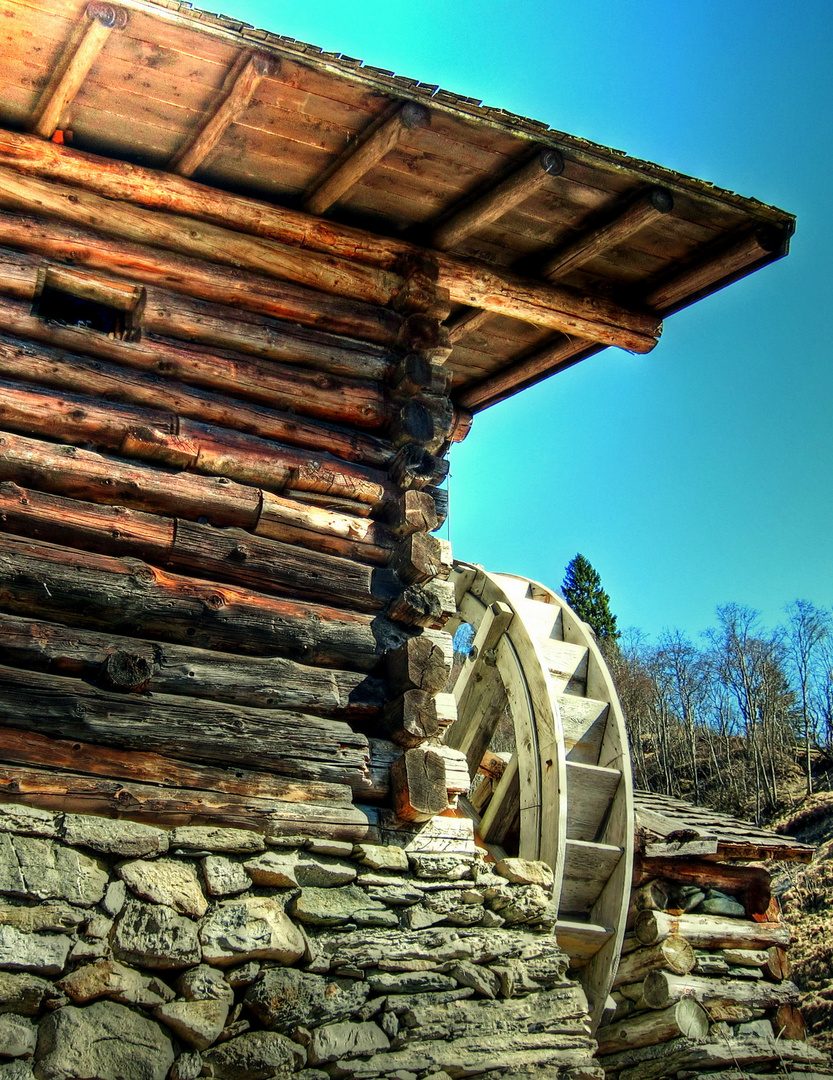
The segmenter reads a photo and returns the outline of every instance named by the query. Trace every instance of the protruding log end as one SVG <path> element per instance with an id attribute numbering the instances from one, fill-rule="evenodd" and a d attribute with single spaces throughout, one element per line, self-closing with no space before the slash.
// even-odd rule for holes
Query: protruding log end
<path id="1" fill-rule="evenodd" d="M 670 213 L 674 207 L 674 199 L 672 193 L 666 189 L 658 187 L 653 187 L 648 193 L 648 201 L 651 207 L 660 214 Z"/>
<path id="2" fill-rule="evenodd" d="M 136 693 L 142 690 L 149 682 L 153 674 L 153 662 L 144 656 L 119 649 L 109 655 L 102 666 L 101 673 L 101 680 L 109 689 Z"/>
<path id="3" fill-rule="evenodd" d="M 553 176 L 557 176 L 561 174 L 565 167 L 565 160 L 563 154 L 558 150 L 554 148 L 551 148 L 540 151 L 538 158 L 542 170 L 549 175 Z"/>
<path id="4" fill-rule="evenodd" d="M 402 106 L 399 112 L 399 117 L 404 127 L 410 130 L 429 125 L 431 120 L 431 114 L 429 109 L 419 103 L 410 101 L 406 101 Z"/>
<path id="5" fill-rule="evenodd" d="M 277 75 L 280 69 L 280 61 L 276 58 L 264 53 L 257 52 L 252 54 L 251 60 L 254 70 L 259 77 L 273 77 Z"/>
<path id="6" fill-rule="evenodd" d="M 453 640 L 450 634 L 440 631 L 424 630 L 421 634 L 409 638 L 399 646 L 388 652 L 387 659 L 388 678 L 393 693 L 403 693 L 412 689 L 424 690 L 429 693 L 437 693 L 445 688 L 451 673 L 453 661 Z"/>
<path id="7" fill-rule="evenodd" d="M 96 0 L 92 0 L 87 6 L 86 15 L 90 21 L 98 21 L 104 26 L 111 29 L 123 29 L 127 26 L 129 19 L 127 10 L 121 7 Z"/>
<path id="8" fill-rule="evenodd" d="M 402 822 L 425 822 L 441 813 L 448 808 L 445 760 L 432 748 L 418 747 L 409 750 L 391 766 L 391 783 L 394 810 L 398 820 Z"/>

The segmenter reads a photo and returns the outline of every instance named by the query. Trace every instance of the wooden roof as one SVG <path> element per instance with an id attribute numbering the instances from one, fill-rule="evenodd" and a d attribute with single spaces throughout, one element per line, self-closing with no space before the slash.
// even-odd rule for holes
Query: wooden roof
<path id="1" fill-rule="evenodd" d="M 129 0 L 120 8 L 77 0 L 0 0 L 0 125 L 69 143 L 73 148 L 184 175 L 205 184 L 317 215 L 492 267 L 518 271 L 512 287 L 551 281 L 588 311 L 615 305 L 638 320 L 648 314 L 664 316 L 785 254 L 795 220 L 774 208 L 433 86 L 170 0 Z M 455 346 L 449 360 L 459 405 L 474 412 L 609 344 L 501 313 L 467 306 L 456 299 L 447 320 Z M 459 277 L 460 260 L 443 272 Z"/>
<path id="2" fill-rule="evenodd" d="M 763 829 L 729 815 L 704 807 L 700 807 L 672 797 L 644 791 L 636 791 L 634 795 L 638 845 L 646 857 L 716 857 L 723 859 L 758 860 L 766 858 L 809 862 L 815 849 L 792 838 Z"/>

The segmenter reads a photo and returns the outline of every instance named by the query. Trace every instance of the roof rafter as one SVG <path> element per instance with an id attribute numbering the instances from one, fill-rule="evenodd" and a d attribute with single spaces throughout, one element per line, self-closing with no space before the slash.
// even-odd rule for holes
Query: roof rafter
<path id="1" fill-rule="evenodd" d="M 29 129 L 44 138 L 52 138 L 66 109 L 77 95 L 86 77 L 114 29 L 123 29 L 128 23 L 128 12 L 123 8 L 93 0 L 85 9 L 86 25 L 82 22 L 65 47 L 57 64 L 52 78 L 44 90 Z"/>
<path id="2" fill-rule="evenodd" d="M 307 191 L 304 201 L 304 209 L 313 214 L 319 215 L 324 213 L 357 183 L 380 161 L 387 155 L 407 133 L 430 122 L 430 112 L 425 107 L 410 101 L 400 103 L 393 114 L 382 118 L 372 125 L 340 154 Z"/>
<path id="3" fill-rule="evenodd" d="M 481 227 L 495 220 L 521 202 L 541 186 L 548 175 L 557 176 L 564 170 L 564 157 L 558 150 L 541 148 L 534 157 L 474 201 L 456 212 L 435 230 L 431 238 L 431 245 L 440 250 L 448 250 Z"/>
<path id="4" fill-rule="evenodd" d="M 227 75 L 218 100 L 212 112 L 200 127 L 175 155 L 168 166 L 171 171 L 183 176 L 191 176 L 208 156 L 222 138 L 228 128 L 248 106 L 255 91 L 263 78 L 275 75 L 279 68 L 279 62 L 263 53 L 243 52 Z"/>

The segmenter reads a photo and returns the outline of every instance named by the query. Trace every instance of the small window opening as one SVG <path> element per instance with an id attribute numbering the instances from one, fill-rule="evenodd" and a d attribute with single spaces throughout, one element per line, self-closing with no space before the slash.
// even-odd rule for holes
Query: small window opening
<path id="1" fill-rule="evenodd" d="M 43 289 L 37 307 L 37 315 L 42 319 L 70 326 L 82 327 L 101 332 L 113 337 L 121 338 L 125 337 L 126 321 L 125 312 L 96 301 L 76 296 L 47 285 Z"/>
<path id="2" fill-rule="evenodd" d="M 139 323 L 145 300 L 145 288 L 113 280 L 102 279 L 81 271 L 60 267 L 49 267 L 40 271 L 32 313 L 41 319 L 67 326 L 88 329 L 117 339 L 138 340 L 140 334 Z"/>

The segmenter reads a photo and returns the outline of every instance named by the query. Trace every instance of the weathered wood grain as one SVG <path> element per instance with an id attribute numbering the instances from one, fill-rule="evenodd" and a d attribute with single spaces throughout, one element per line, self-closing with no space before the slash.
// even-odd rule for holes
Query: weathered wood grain
<path id="1" fill-rule="evenodd" d="M 209 525 L 92 503 L 28 490 L 8 482 L 0 482 L 0 531 L 108 555 L 136 557 L 200 577 L 246 586 L 264 593 L 315 599 L 360 611 L 381 611 L 398 593 L 401 586 L 395 573 L 327 554 L 301 550 L 291 544 L 260 538 L 236 529 L 217 529 Z"/>
<path id="2" fill-rule="evenodd" d="M 140 686 L 144 692 L 200 698 L 265 709 L 280 709 L 363 720 L 375 717 L 388 698 L 384 681 L 362 673 L 313 667 L 279 657 L 252 657 L 127 636 L 108 630 L 85 629 L 0 613 L 0 651 L 8 665 L 75 677 L 130 693 L 134 687 L 127 685 L 115 686 L 108 662 L 116 654 L 145 666 Z"/>
<path id="3" fill-rule="evenodd" d="M 37 217 L 1 212 L 0 217 L 0 244 L 36 252 L 51 259 L 159 287 L 206 301 L 240 308 L 262 315 L 386 345 L 396 344 L 407 322 L 395 311 L 358 301 L 329 295 L 262 275 L 223 266 L 200 259 L 101 236 L 92 231 Z"/>
<path id="4" fill-rule="evenodd" d="M 128 457 L 227 478 L 280 493 L 287 489 L 329 494 L 358 501 L 374 507 L 399 494 L 380 471 L 300 448 L 284 445 L 252 435 L 195 421 L 156 409 L 103 402 L 84 394 L 56 394 L 36 385 L 0 380 L 0 424 L 24 435 L 42 435 L 81 446 L 91 444 L 98 449 L 114 451 Z"/>
<path id="5" fill-rule="evenodd" d="M 357 808 L 315 803 L 284 802 L 232 794 L 222 794 L 212 789 L 200 790 L 90 777 L 85 775 L 16 766 L 0 765 L 0 787 L 4 800 L 17 801 L 44 809 L 134 820 L 169 828 L 194 824 L 252 829 L 274 836 L 303 834 L 309 836 L 358 842 L 376 839 L 375 823 L 366 811 Z"/>
<path id="6" fill-rule="evenodd" d="M 356 792 L 366 796 L 369 790 L 369 747 L 366 737 L 352 731 L 346 722 L 281 710 L 252 709 L 204 700 L 192 701 L 181 696 L 120 694 L 93 687 L 75 679 L 0 666 L 0 724 L 63 739 L 79 739 L 123 749 L 153 751 L 181 759 L 222 765 L 234 763 L 289 777 L 349 785 Z"/>
<path id="7" fill-rule="evenodd" d="M 280 655 L 303 663 L 372 672 L 388 649 L 400 646 L 408 632 L 384 618 L 314 603 L 279 599 L 233 585 L 220 585 L 166 572 L 135 559 L 121 559 L 0 535 L 0 611 L 91 629 L 107 626 L 115 633 L 253 656 Z"/>

